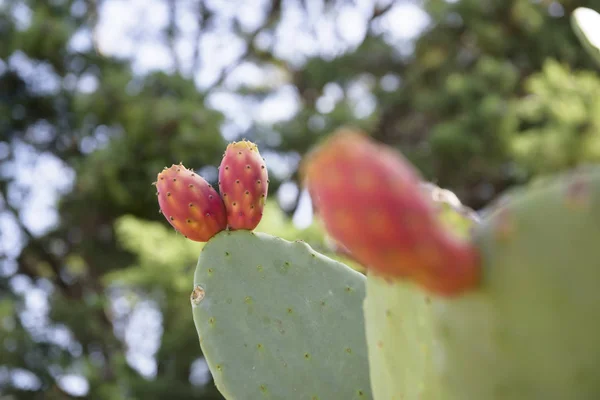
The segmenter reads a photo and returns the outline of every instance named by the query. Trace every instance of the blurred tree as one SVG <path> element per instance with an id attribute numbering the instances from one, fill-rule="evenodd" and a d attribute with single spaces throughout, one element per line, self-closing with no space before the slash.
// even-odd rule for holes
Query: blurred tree
<path id="1" fill-rule="evenodd" d="M 573 71 L 566 65 L 562 65 L 553 60 L 549 60 L 544 65 L 542 71 L 532 74 L 525 82 L 526 95 L 516 100 L 513 106 L 519 125 L 518 135 L 512 141 L 514 156 L 528 176 L 551 172 L 556 172 L 572 168 L 583 163 L 597 163 L 600 159 L 600 99 L 597 94 L 600 93 L 600 80 L 597 73 L 588 71 Z"/>
<path id="2" fill-rule="evenodd" d="M 423 2 L 430 22 L 414 43 L 399 45 L 391 42 L 376 28 L 379 16 L 375 18 L 368 37 L 355 50 L 331 60 L 316 56 L 297 71 L 295 81 L 305 101 L 300 116 L 290 123 L 282 124 L 279 129 L 295 138 L 317 137 L 341 123 L 352 123 L 367 128 L 379 140 L 397 146 L 421 169 L 426 178 L 455 191 L 464 202 L 472 207 L 481 208 L 508 186 L 523 182 L 531 177 L 515 157 L 513 140 L 520 141 L 520 132 L 523 126 L 517 122 L 516 110 L 511 106 L 513 101 L 526 95 L 526 80 L 532 74 L 540 71 L 547 59 L 554 59 L 574 69 L 594 69 L 593 61 L 581 46 L 569 23 L 569 15 L 578 6 L 592 6 L 593 1 L 467 0 L 454 1 L 432 0 Z M 367 87 L 364 97 L 373 96 L 377 105 L 369 116 L 358 120 L 348 109 L 349 95 L 325 116 L 318 109 L 319 96 L 334 84 L 347 94 L 357 83 Z M 302 148 L 298 142 L 291 142 L 293 146 Z"/>
<path id="3" fill-rule="evenodd" d="M 216 168 L 227 141 L 245 137 L 258 142 L 271 173 L 270 204 L 278 200 L 281 210 L 271 206 L 260 229 L 289 238 L 303 238 L 321 251 L 330 251 L 317 224 L 301 230 L 292 226 L 287 218 L 295 212 L 301 192 L 297 169 L 301 156 L 317 141 L 341 124 L 361 126 L 378 139 L 399 148 L 422 170 L 425 177 L 456 192 L 466 204 L 480 209 L 499 191 L 533 176 L 599 160 L 597 92 L 600 82 L 592 60 L 583 50 L 569 24 L 569 15 L 577 6 L 593 6 L 594 1 L 507 0 L 345 1 L 262 0 L 250 3 L 162 0 L 122 2 L 115 0 L 0 0 L 0 252 L 0 392 L 21 399 L 57 399 L 78 396 L 94 399 L 220 398 L 204 368 L 188 305 L 188 291 L 199 245 L 173 234 L 159 213 L 151 184 L 160 168 L 181 161 L 216 184 Z"/>

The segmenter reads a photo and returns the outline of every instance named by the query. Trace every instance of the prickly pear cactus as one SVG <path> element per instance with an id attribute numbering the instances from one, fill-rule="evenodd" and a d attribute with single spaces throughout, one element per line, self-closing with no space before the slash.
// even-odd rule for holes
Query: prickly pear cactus
<path id="1" fill-rule="evenodd" d="M 444 262 L 433 269 L 418 259 L 414 266 L 430 279 L 423 280 L 418 273 L 407 274 L 406 256 L 398 257 L 398 268 L 381 269 L 393 263 L 375 257 L 368 259 L 365 316 L 373 394 L 376 399 L 431 400 L 595 399 L 600 398 L 600 323 L 592 316 L 600 314 L 600 293 L 597 289 L 600 279 L 600 247 L 596 244 L 600 233 L 600 165 L 545 180 L 511 192 L 488 210 L 483 218 L 469 230 L 462 230 L 463 238 L 454 230 L 455 240 L 462 243 L 463 251 L 477 253 L 477 263 L 467 265 L 469 269 L 477 269 L 479 279 L 461 287 L 453 285 L 451 291 L 442 290 L 457 271 L 462 271 L 466 265 L 461 261 L 461 268 L 456 268 L 456 259 L 443 243 L 413 232 L 407 234 L 401 229 L 389 232 L 395 236 L 387 240 L 419 247 L 428 246 L 432 254 L 445 254 Z M 362 139 L 363 146 L 352 154 L 334 153 L 332 144 L 351 139 L 350 135 L 339 134 L 338 141 L 329 141 L 320 151 L 331 156 L 316 161 L 322 170 L 337 171 L 338 164 L 345 164 L 345 172 L 369 168 L 381 183 L 391 174 L 399 179 L 407 167 L 399 155 L 395 161 L 380 162 L 382 150 Z M 354 180 L 346 195 L 335 198 L 339 210 L 351 209 L 353 198 L 369 199 L 382 213 L 404 221 L 417 210 L 429 213 L 428 207 L 414 207 L 425 199 L 411 187 L 395 197 L 361 193 Z M 330 183 L 319 178 L 309 179 L 308 185 L 313 187 L 322 217 L 330 233 L 337 241 L 346 237 L 329 227 L 343 222 L 347 226 L 370 222 L 364 218 L 364 210 L 345 214 L 343 221 L 328 205 L 334 195 L 329 188 Z M 387 242 L 365 241 L 362 248 L 350 240 L 346 240 L 350 252 L 366 254 L 384 250 Z M 422 231 L 435 232 L 443 228 L 428 217 Z M 381 185 L 395 190 L 390 183 Z"/>
<path id="2" fill-rule="evenodd" d="M 592 315 L 600 315 L 600 263 L 600 248 L 597 241 L 600 236 L 600 166 L 586 170 L 576 171 L 516 190 L 493 207 L 494 211 L 474 230 L 473 240 L 482 255 L 482 282 L 478 290 L 453 301 L 441 301 L 432 307 L 437 359 L 444 361 L 436 365 L 434 380 L 445 394 L 438 399 L 570 399 L 600 399 L 600 322 Z"/>
<path id="3" fill-rule="evenodd" d="M 365 296 L 365 276 L 345 265 L 319 254 L 302 241 L 291 242 L 263 233 L 252 232 L 262 218 L 269 183 L 266 165 L 253 142 L 241 141 L 228 145 L 219 170 L 220 195 L 201 177 L 181 165 L 175 165 L 160 172 L 156 183 L 160 210 L 172 226 L 191 240 L 206 242 L 198 260 L 191 299 L 194 321 L 205 358 L 218 388 L 227 399 L 323 399 L 372 400 L 362 304 Z"/>
<path id="4" fill-rule="evenodd" d="M 372 398 L 370 385 L 362 303 L 365 295 L 365 276 L 342 264 L 317 253 L 303 242 L 291 242 L 262 233 L 240 230 L 219 233 L 206 244 L 199 258 L 194 278 L 194 290 L 191 298 L 194 319 L 203 352 L 218 388 L 227 399 L 324 399 L 364 400 Z"/>

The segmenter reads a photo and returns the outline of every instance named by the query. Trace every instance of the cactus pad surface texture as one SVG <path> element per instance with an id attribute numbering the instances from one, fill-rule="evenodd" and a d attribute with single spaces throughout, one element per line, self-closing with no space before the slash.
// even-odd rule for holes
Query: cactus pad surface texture
<path id="1" fill-rule="evenodd" d="M 203 352 L 218 388 L 227 399 L 252 399 L 363 400 L 372 399 L 369 376 L 367 348 L 362 304 L 365 296 L 365 277 L 347 266 L 315 252 L 309 245 L 300 241 L 292 242 L 263 233 L 244 230 L 222 232 L 213 237 L 204 247 L 198 261 L 191 300 L 194 320 Z"/>
<path id="2" fill-rule="evenodd" d="M 366 316 L 374 396 L 378 399 L 463 400 L 600 399 L 600 306 L 600 245 L 600 165 L 540 180 L 525 187 L 513 190 L 493 204 L 480 224 L 474 226 L 472 240 L 482 255 L 482 280 L 478 288 L 453 298 L 434 296 L 407 282 L 390 282 L 369 275 L 367 285 Z"/>

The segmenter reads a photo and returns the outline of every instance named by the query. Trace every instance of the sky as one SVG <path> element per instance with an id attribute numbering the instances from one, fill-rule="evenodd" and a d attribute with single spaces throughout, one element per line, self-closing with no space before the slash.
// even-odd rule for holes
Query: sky
<path id="1" fill-rule="evenodd" d="M 360 0 L 349 2 L 331 14 L 323 16 L 321 0 L 306 0 L 309 7 L 309 25 L 296 1 L 284 1 L 283 23 L 275 36 L 258 36 L 258 46 L 274 46 L 276 55 L 300 66 L 306 58 L 317 54 L 327 58 L 340 54 L 361 42 L 366 32 L 366 23 L 375 2 L 385 6 L 390 1 Z M 135 73 L 142 74 L 155 70 L 173 71 L 171 52 L 159 33 L 167 23 L 168 13 L 165 0 L 104 0 L 101 7 L 96 37 L 98 49 L 107 56 L 132 57 Z M 275 70 L 265 70 L 243 62 L 226 79 L 222 88 L 213 91 L 208 100 L 211 107 L 223 112 L 227 119 L 221 131 L 225 139 L 232 140 L 254 121 L 266 125 L 293 117 L 299 107 L 299 98 L 283 72 Z M 197 26 L 192 8 L 195 2 L 190 0 L 179 0 L 177 21 L 182 34 L 174 46 L 184 74 L 193 78 L 200 91 L 210 87 L 220 75 L 222 70 L 237 60 L 244 50 L 244 43 L 230 33 L 228 19 L 237 18 L 245 29 L 252 31 L 263 23 L 265 0 L 246 2 L 230 0 L 205 0 L 209 6 L 219 10 L 222 28 L 204 38 L 200 45 L 201 58 L 206 61 L 195 72 L 190 68 Z M 41 234 L 57 222 L 54 207 L 61 194 L 69 190 L 75 176 L 68 166 L 50 156 L 32 153 L 24 144 L 17 147 L 16 169 L 18 184 L 25 189 L 20 196 L 9 200 L 19 203 L 28 200 L 21 216 L 33 234 Z M 132 309 L 124 298 L 115 295 L 113 306 L 114 314 L 123 316 L 123 321 L 115 328 L 129 347 L 128 362 L 150 380 L 157 370 L 153 355 L 158 349 L 161 331 L 161 314 L 151 302 L 143 302 Z M 77 354 L 82 351 L 62 326 L 47 328 L 47 299 L 52 287 L 35 287 L 25 278 L 18 276 L 10 281 L 15 291 L 25 293 L 27 309 L 22 316 L 24 323 L 33 331 Z M 375 31 L 381 33 L 402 52 L 410 52 L 410 42 L 429 22 L 427 15 L 414 2 L 399 1 L 374 27 Z M 60 85 L 42 66 L 34 65 L 22 54 L 15 54 L 5 63 L 0 60 L 0 73 L 8 67 L 16 67 L 36 88 L 52 92 Z M 21 247 L 13 220 L 5 215 L 0 215 L 0 250 L 17 255 Z M 375 109 L 375 102 L 365 85 L 358 81 L 348 92 L 357 115 L 366 116 Z M 240 84 L 253 85 L 270 85 L 274 92 L 261 104 L 246 102 L 232 92 Z M 292 155 L 286 159 L 270 154 L 265 154 L 270 171 L 286 176 L 299 160 Z M 64 389 L 74 394 L 85 395 L 88 383 L 75 373 L 62 373 L 59 382 Z M 341 87 L 329 84 L 317 104 L 318 109 L 326 114 L 342 96 Z M 311 218 L 310 198 L 303 192 L 294 222 L 300 226 L 309 225 Z M 26 371 L 10 374 L 0 366 L 0 380 L 11 379 L 22 386 L 39 384 L 34 376 Z M 94 44 L 90 31 L 82 31 L 73 37 L 70 44 L 72 49 L 82 50 Z M 190 381 L 201 384 L 208 378 L 206 363 L 197 359 L 190 377 Z M 294 184 L 284 184 L 277 197 L 283 204 L 295 198 L 299 190 Z M 24 29 L 30 23 L 31 11 L 25 5 L 11 10 Z M 80 91 L 94 91 L 98 83 L 90 76 L 77 83 Z M 381 83 L 392 91 L 399 85 L 398 78 L 389 75 Z M 27 134 L 40 135 L 49 134 L 47 126 L 39 125 Z M 72 8 L 73 13 L 85 12 L 85 3 L 81 1 Z M 14 272 L 16 265 L 5 264 L 0 271 L 6 273 Z M 97 143 L 88 143 L 89 149 L 93 150 Z M 0 147 L 0 157 L 7 150 Z M 140 337 L 139 332 L 153 332 Z M 336 39 L 336 34 L 344 40 Z"/>

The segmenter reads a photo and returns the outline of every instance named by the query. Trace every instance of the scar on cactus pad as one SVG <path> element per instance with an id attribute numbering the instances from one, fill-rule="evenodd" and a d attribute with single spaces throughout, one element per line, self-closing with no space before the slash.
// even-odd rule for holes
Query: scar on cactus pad
<path id="1" fill-rule="evenodd" d="M 165 168 L 159 173 L 155 182 L 160 211 L 174 228 L 190 240 L 201 242 L 207 242 L 218 233 L 226 229 L 233 230 L 253 230 L 259 223 L 262 217 L 267 195 L 269 181 L 265 160 L 261 157 L 256 145 L 248 140 L 230 143 L 227 147 L 219 171 L 220 194 L 205 179 L 181 164 Z"/>
<path id="2" fill-rule="evenodd" d="M 364 265 L 371 272 L 390 279 L 408 279 L 439 295 L 455 295 L 478 285 L 480 272 L 478 253 L 472 244 L 455 235 L 438 220 L 433 202 L 423 193 L 421 176 L 401 154 L 376 142 L 361 132 L 349 129 L 340 129 L 307 156 L 302 172 L 316 209 L 329 234 L 349 251 L 356 260 Z"/>

